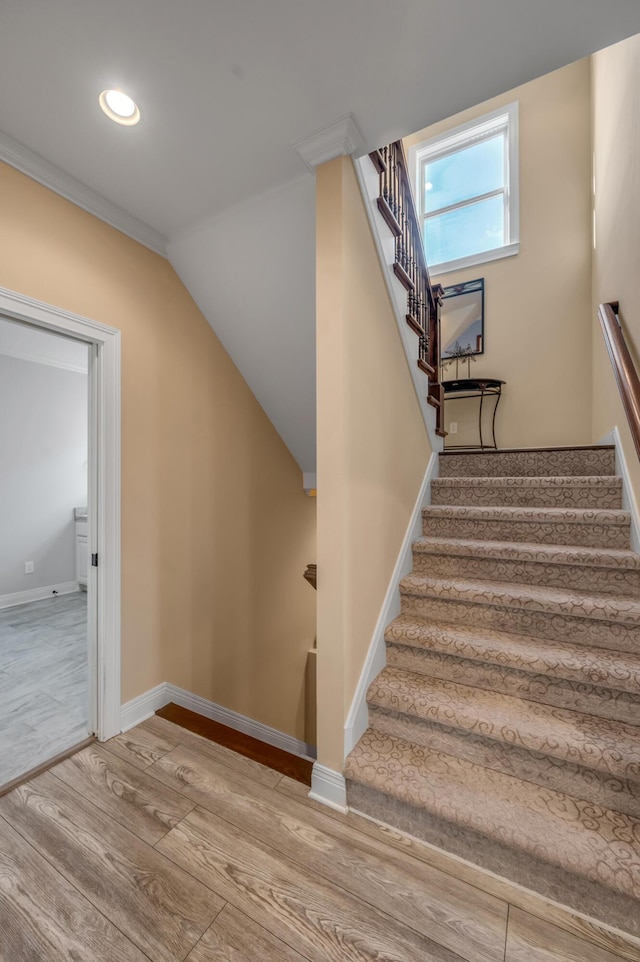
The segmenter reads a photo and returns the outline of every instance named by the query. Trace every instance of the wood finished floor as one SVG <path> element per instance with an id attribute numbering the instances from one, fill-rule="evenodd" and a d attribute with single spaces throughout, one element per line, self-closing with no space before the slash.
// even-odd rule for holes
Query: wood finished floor
<path id="1" fill-rule="evenodd" d="M 313 764 L 311 760 L 296 756 L 243 733 L 235 730 L 173 703 L 170 703 L 157 711 L 157 715 L 235 751 L 240 754 L 259 762 L 310 787 Z"/>
<path id="2" fill-rule="evenodd" d="M 0 787 L 83 741 L 88 735 L 88 677 L 87 598 L 85 591 L 0 610 Z"/>
<path id="3" fill-rule="evenodd" d="M 307 786 L 157 716 L 103 745 L 94 744 L 0 798 L 0 961 L 5 962 L 60 962 L 72 959 L 96 962 L 382 962 L 639 962 L 640 950 L 633 943 L 437 852 L 354 814 L 340 815 L 307 799 Z"/>

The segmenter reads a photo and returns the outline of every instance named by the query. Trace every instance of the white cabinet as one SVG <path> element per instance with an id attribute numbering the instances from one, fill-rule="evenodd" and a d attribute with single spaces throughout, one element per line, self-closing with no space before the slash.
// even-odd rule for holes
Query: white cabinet
<path id="1" fill-rule="evenodd" d="M 75 535 L 76 551 L 75 555 L 76 559 L 76 579 L 80 585 L 86 586 L 88 581 L 89 554 L 88 551 L 88 525 L 87 521 L 75 521 L 76 534 Z"/>

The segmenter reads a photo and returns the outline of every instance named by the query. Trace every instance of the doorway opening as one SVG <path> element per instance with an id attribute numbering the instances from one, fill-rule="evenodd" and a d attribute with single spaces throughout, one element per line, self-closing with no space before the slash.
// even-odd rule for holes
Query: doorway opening
<path id="1" fill-rule="evenodd" d="M 90 436 L 89 409 L 89 345 L 71 338 L 0 317 L 0 582 L 0 786 L 8 783 L 95 734 L 95 677 L 90 677 L 89 646 L 95 643 L 94 614 L 97 606 L 88 574 L 86 550 L 90 520 L 88 489 Z"/>
<path id="2" fill-rule="evenodd" d="M 0 789 L 93 736 L 105 740 L 120 732 L 120 478 L 119 331 L 0 288 L 0 610 Z"/>

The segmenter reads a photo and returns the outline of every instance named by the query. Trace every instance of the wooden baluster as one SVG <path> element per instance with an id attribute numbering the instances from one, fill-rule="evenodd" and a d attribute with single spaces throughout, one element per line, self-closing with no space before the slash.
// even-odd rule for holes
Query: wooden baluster
<path id="1" fill-rule="evenodd" d="M 374 163 L 380 171 L 381 195 L 378 205 L 383 216 L 395 237 L 395 260 L 394 271 L 407 290 L 408 322 L 419 338 L 418 349 L 418 365 L 429 377 L 428 401 L 438 410 L 437 433 L 444 434 L 444 400 L 442 387 L 439 381 L 440 355 L 440 311 L 443 289 L 438 285 L 431 287 L 421 228 L 417 216 L 402 143 L 398 141 L 383 148 L 371 155 Z"/>
<path id="2" fill-rule="evenodd" d="M 388 204 L 389 194 L 389 164 L 388 147 L 384 147 L 382 150 L 382 156 L 385 163 L 385 166 L 380 175 L 381 181 L 381 195 Z"/>

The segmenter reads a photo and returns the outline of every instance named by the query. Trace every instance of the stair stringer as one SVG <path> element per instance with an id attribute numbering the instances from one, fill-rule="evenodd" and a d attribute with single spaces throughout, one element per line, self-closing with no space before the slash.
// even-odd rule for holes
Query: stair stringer
<path id="1" fill-rule="evenodd" d="M 613 444 L 615 448 L 616 473 L 622 480 L 622 500 L 623 508 L 631 514 L 631 549 L 640 555 L 640 513 L 623 447 L 619 429 L 616 424 L 598 443 L 604 445 Z"/>
<path id="2" fill-rule="evenodd" d="M 388 293 L 405 353 L 408 367 L 432 450 L 437 453 L 443 449 L 443 439 L 436 434 L 436 411 L 426 400 L 429 393 L 429 381 L 427 376 L 417 365 L 417 347 L 418 341 L 416 335 L 409 327 L 406 320 L 407 308 L 407 291 L 396 276 L 393 270 L 395 259 L 395 241 L 377 206 L 377 199 L 379 195 L 379 178 L 368 156 L 354 160 L 354 166 L 364 204 Z"/>
<path id="3" fill-rule="evenodd" d="M 368 651 L 345 724 L 344 729 L 344 754 L 345 758 L 361 738 L 368 725 L 367 691 L 374 679 L 386 665 L 386 654 L 385 629 L 400 613 L 401 604 L 400 583 L 412 570 L 413 562 L 412 544 L 420 536 L 422 528 L 422 509 L 431 505 L 431 483 L 439 474 L 439 461 L 437 452 L 433 452 L 430 457 L 414 507 L 376 624 Z"/>

